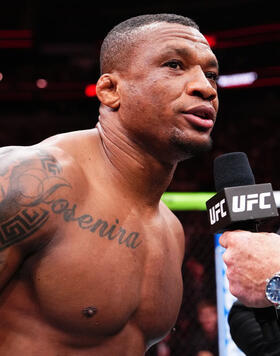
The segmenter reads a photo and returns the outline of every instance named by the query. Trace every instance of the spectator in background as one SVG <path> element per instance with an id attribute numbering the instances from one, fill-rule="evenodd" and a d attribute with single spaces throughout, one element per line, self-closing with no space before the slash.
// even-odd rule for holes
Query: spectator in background
<path id="1" fill-rule="evenodd" d="M 208 300 L 203 300 L 198 303 L 197 308 L 197 316 L 199 327 L 196 331 L 195 335 L 194 346 L 195 351 L 194 356 L 218 356 L 218 348 L 217 325 L 217 311 L 215 302 Z"/>
<path id="2" fill-rule="evenodd" d="M 213 354 L 211 352 L 207 351 L 201 351 L 199 352 L 198 352 L 197 356 L 213 356 Z"/>
<path id="3" fill-rule="evenodd" d="M 219 356 L 218 351 L 217 315 L 216 303 L 211 299 L 202 299 L 192 308 L 196 308 L 196 320 L 187 317 L 179 319 L 176 325 L 176 332 L 172 334 L 168 342 L 169 348 L 170 346 L 172 356 Z"/>

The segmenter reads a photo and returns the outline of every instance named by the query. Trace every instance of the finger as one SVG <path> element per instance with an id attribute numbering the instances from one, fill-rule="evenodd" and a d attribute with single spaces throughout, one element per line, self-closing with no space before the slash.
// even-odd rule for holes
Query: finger
<path id="1" fill-rule="evenodd" d="M 244 238 L 248 238 L 248 235 L 250 235 L 253 233 L 246 231 L 242 230 L 238 230 L 230 231 L 231 230 L 224 232 L 221 236 L 219 241 L 220 241 L 221 246 L 227 248 L 234 243 L 234 244 L 236 243 L 236 239 Z"/>
<path id="2" fill-rule="evenodd" d="M 224 262 L 227 266 L 228 267 L 230 261 L 229 250 L 226 250 L 223 254 L 222 258 Z M 228 273 L 229 273 L 228 269 L 227 272 Z"/>
<path id="3" fill-rule="evenodd" d="M 228 232 L 225 232 L 220 236 L 219 241 L 220 245 L 225 248 L 229 247 L 228 246 Z"/>

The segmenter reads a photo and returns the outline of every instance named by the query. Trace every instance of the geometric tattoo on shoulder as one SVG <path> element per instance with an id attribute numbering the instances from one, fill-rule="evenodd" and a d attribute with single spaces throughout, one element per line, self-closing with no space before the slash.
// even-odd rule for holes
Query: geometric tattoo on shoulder
<path id="1" fill-rule="evenodd" d="M 36 211 L 33 209 L 24 209 L 18 213 L 19 214 L 13 217 L 1 225 L 0 236 L 0 251 L 12 245 L 25 239 L 30 236 L 40 228 L 47 220 L 49 216 L 49 212 L 41 208 Z"/>
<path id="2" fill-rule="evenodd" d="M 54 175 L 60 174 L 62 172 L 62 168 L 61 167 L 55 158 L 50 155 L 45 153 L 46 152 L 40 152 L 39 154 L 40 156 L 42 167 L 47 171 L 53 174 Z"/>
<path id="3" fill-rule="evenodd" d="M 41 150 L 36 151 L 37 158 L 28 159 L 18 162 L 14 162 L 10 168 L 2 167 L 0 179 L 0 251 L 31 236 L 45 224 L 49 217 L 50 213 L 50 209 L 45 206 L 47 199 L 50 199 L 57 190 L 63 186 L 71 187 L 69 183 L 61 177 L 56 177 L 62 173 L 62 168 L 58 161 L 50 154 Z"/>

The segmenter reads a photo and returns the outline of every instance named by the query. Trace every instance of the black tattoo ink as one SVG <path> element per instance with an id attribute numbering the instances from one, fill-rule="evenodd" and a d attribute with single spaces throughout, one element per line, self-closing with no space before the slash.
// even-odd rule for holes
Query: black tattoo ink
<path id="1" fill-rule="evenodd" d="M 119 245 L 123 245 L 129 248 L 136 249 L 142 242 L 137 231 L 128 233 L 123 227 L 119 226 L 119 220 L 115 219 L 115 223 L 111 224 L 107 221 L 100 218 L 94 219 L 92 215 L 88 214 L 84 214 L 80 216 L 76 216 L 77 204 L 70 205 L 69 200 L 62 198 L 54 199 L 53 195 L 63 187 L 72 188 L 70 184 L 63 178 L 59 176 L 62 172 L 62 167 L 53 156 L 43 151 L 38 151 L 38 159 L 30 159 L 17 164 L 12 168 L 7 169 L 3 168 L 0 174 L 4 179 L 7 172 L 10 172 L 8 188 L 5 190 L 3 184 L 0 184 L 0 251 L 15 243 L 19 242 L 30 236 L 43 226 L 48 219 L 51 212 L 62 216 L 65 222 L 77 222 L 80 228 L 95 233 L 101 238 L 106 238 L 111 241 L 116 239 Z"/>
<path id="2" fill-rule="evenodd" d="M 26 209 L 22 210 L 19 214 L 7 221 L 1 225 L 0 236 L 0 251 L 17 242 L 19 242 L 30 236 L 35 232 L 48 220 L 49 214 L 47 210 L 41 208 L 38 210 Z"/>
<path id="3" fill-rule="evenodd" d="M 62 169 L 60 165 L 54 157 L 48 154 L 44 153 L 41 152 L 40 157 L 41 155 L 41 159 L 42 167 L 46 170 L 54 175 L 56 175 L 62 172 Z"/>
<path id="4" fill-rule="evenodd" d="M 88 307 L 83 309 L 82 312 L 83 316 L 87 317 L 85 318 L 90 318 L 94 316 L 97 312 L 98 311 L 97 308 L 93 307 L 94 306 L 90 306 Z"/>
<path id="5" fill-rule="evenodd" d="M 52 202 L 51 207 L 52 212 L 57 214 L 61 214 L 66 222 L 74 221 L 78 221 L 79 226 L 83 229 L 89 229 L 93 233 L 97 232 L 100 238 L 106 237 L 110 240 L 117 239 L 119 244 L 124 244 L 126 247 L 134 249 L 138 247 L 142 242 L 139 238 L 139 232 L 132 232 L 126 235 L 125 237 L 126 231 L 124 228 L 120 227 L 118 232 L 114 235 L 113 234 L 120 220 L 116 219 L 116 224 L 114 224 L 109 227 L 109 223 L 105 220 L 99 219 L 93 224 L 91 224 L 94 220 L 92 216 L 88 214 L 82 215 L 78 217 L 75 217 L 76 204 L 73 205 L 72 208 L 68 208 L 70 203 L 65 199 L 58 199 Z"/>

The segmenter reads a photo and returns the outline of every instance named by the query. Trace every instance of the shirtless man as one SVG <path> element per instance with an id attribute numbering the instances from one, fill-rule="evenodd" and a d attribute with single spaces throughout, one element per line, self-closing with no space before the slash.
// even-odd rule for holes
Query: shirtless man
<path id="1" fill-rule="evenodd" d="M 0 283 L 1 287 L 0 308 L 0 356 L 54 356 L 139 356 L 168 333 L 174 324 L 180 308 L 182 292 L 181 266 L 185 250 L 183 230 L 178 220 L 160 200 L 171 180 L 177 163 L 191 156 L 197 151 L 209 149 L 211 145 L 210 135 L 215 121 L 218 104 L 216 83 L 217 61 L 206 40 L 192 20 L 180 16 L 163 14 L 136 17 L 118 25 L 105 39 L 101 52 L 101 76 L 97 84 L 97 94 L 101 103 L 99 121 L 95 129 L 57 135 L 30 147 L 7 147 L 1 149 L 0 182 Z"/>

